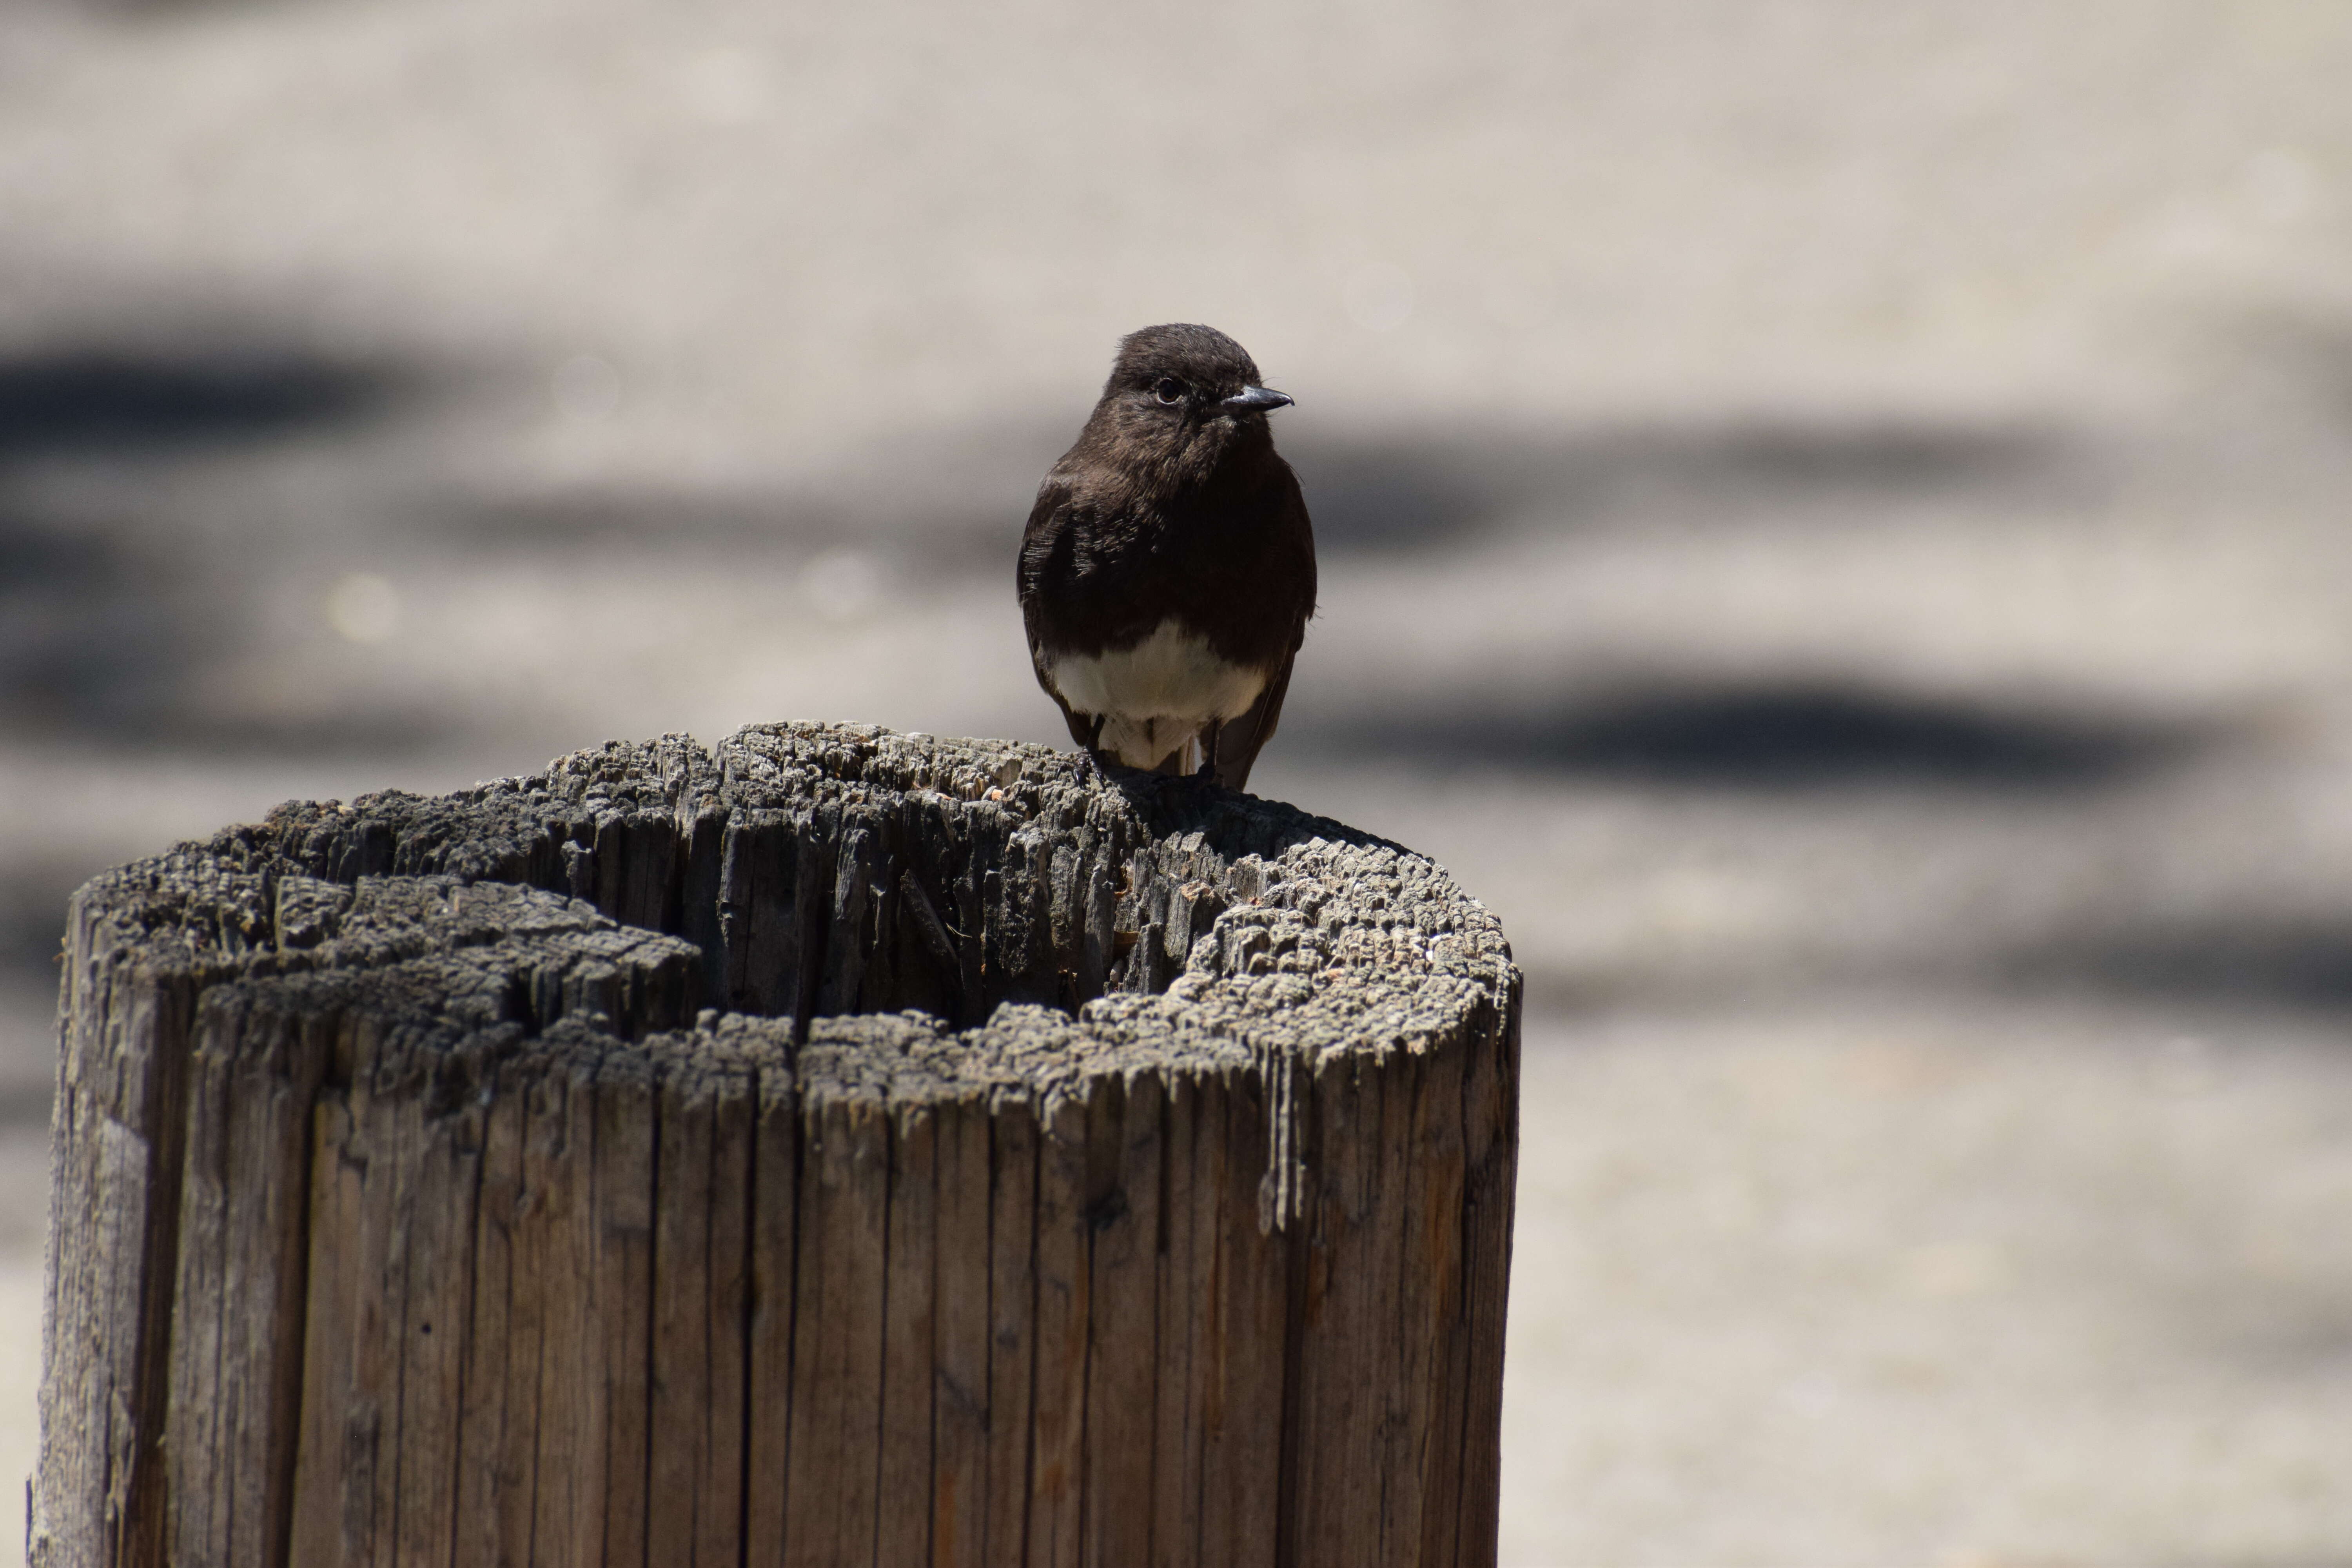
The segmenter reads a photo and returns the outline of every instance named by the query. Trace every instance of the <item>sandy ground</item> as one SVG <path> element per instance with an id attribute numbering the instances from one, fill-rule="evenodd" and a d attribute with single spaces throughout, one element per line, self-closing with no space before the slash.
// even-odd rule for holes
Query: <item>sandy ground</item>
<path id="1" fill-rule="evenodd" d="M 1316 511 L 1324 605 L 1257 787 L 1432 852 L 1505 916 L 1533 994 L 1507 1420 L 1506 1557 L 1519 1564 L 2329 1564 L 2352 1559 L 2352 19 L 2305 3 L 1715 4 L 1143 10 L 882 5 L 819 15 L 704 0 L 654 11 L 605 0 L 328 0 L 108 9 L 11 0 L 0 29 L 0 1493 L 29 1465 L 54 943 L 65 894 L 89 872 L 295 797 L 458 786 L 599 739 L 802 716 L 1057 740 L 1022 654 L 1008 562 L 1031 486 L 1083 416 L 1118 331 L 1171 318 L 1224 326 L 1299 403 L 1277 425 Z"/>

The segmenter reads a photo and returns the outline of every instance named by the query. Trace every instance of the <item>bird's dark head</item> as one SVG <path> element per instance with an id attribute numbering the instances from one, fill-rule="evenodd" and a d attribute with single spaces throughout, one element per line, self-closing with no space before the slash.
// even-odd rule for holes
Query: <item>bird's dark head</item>
<path id="1" fill-rule="evenodd" d="M 1268 440 L 1265 415 L 1294 401 L 1260 384 L 1258 369 L 1243 347 L 1223 332 L 1202 325 L 1179 323 L 1147 327 L 1123 338 L 1093 423 L 1133 454 L 1162 459 L 1213 458 L 1230 445 Z"/>

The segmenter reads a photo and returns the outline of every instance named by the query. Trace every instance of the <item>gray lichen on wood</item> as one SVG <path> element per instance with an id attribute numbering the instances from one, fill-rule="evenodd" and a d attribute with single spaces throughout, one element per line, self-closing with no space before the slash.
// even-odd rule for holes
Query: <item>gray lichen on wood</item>
<path id="1" fill-rule="evenodd" d="M 761 1561 L 1477 1562 L 1491 1559 L 1501 1319 L 1516 1138 L 1517 974 L 1497 922 L 1426 858 L 1288 807 L 1154 775 L 1110 782 L 1068 753 L 842 725 L 750 729 L 709 750 L 684 737 L 596 748 L 455 795 L 302 805 L 92 881 L 69 913 L 35 1562 L 329 1562 L 454 1542 L 454 1561 L 639 1562 L 649 1541 Z"/>

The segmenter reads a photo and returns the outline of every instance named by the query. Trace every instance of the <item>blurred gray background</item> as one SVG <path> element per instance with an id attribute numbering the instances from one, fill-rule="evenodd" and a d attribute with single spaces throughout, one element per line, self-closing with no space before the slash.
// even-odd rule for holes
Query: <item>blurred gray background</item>
<path id="1" fill-rule="evenodd" d="M 796 717 L 1060 742 L 1022 648 L 1010 560 L 1034 484 L 1084 417 L 1121 331 L 1171 319 L 1225 328 L 1300 405 L 1276 420 L 1316 513 L 1324 598 L 1257 788 L 1425 849 L 1502 914 L 1530 978 L 1522 1185 L 1508 1366 L 1504 1547 L 1514 1564 L 2347 1564 L 2352 1545 L 2352 11 L 2322 0 L 1563 0 L 1427 5 L 755 5 L 726 0 L 286 0 L 114 6 L 0 0 L 0 1497 L 30 1466 L 56 943 L 66 894 L 90 872 L 300 796 L 456 787 L 599 740 Z"/>

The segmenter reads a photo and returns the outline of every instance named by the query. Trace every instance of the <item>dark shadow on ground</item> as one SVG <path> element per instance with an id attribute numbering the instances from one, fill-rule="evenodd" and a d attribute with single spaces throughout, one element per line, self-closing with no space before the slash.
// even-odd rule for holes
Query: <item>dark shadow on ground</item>
<path id="1" fill-rule="evenodd" d="M 174 570 L 172 550 L 140 540 L 134 531 L 62 526 L 11 510 L 0 500 L 0 720 L 22 731 L 110 731 L 170 712 L 173 694 L 219 637 L 189 573 Z"/>
<path id="2" fill-rule="evenodd" d="M 65 925 L 68 900 L 77 886 L 106 868 L 96 866 L 71 868 L 52 859 L 13 864 L 0 879 L 0 968 L 21 977 L 33 976 L 52 986 L 57 982 L 56 960 Z"/>
<path id="3" fill-rule="evenodd" d="M 0 363 L 0 464 L 28 456 L 64 451 L 141 451 L 246 439 L 310 425 L 346 421 L 382 411 L 403 388 L 383 371 L 260 349 L 197 355 L 146 357 L 98 349 L 61 351 Z"/>
<path id="4" fill-rule="evenodd" d="M 1284 725 L 1282 742 L 1302 753 L 1345 760 L 1390 760 L 1456 770 L 1563 773 L 1670 786 L 1802 790 L 1874 783 L 1994 789 L 2059 790 L 2110 785 L 2184 759 L 2216 738 L 2207 731 L 2092 713 L 2008 712 L 1822 683 L 1622 691 L 1507 706 L 1475 692 L 1341 719 L 1298 718 Z"/>
<path id="5" fill-rule="evenodd" d="M 2220 921 L 2110 932 L 2042 945 L 2011 956 L 1994 968 L 1996 981 L 2021 990 L 2078 989 L 2127 993 L 2186 1002 L 2247 1004 L 2332 1012 L 2352 1009 L 2352 916 L 2335 921 L 2250 915 L 2240 921 Z"/>
<path id="6" fill-rule="evenodd" d="M 334 363 L 247 337 L 207 352 L 138 354 L 96 346 L 0 362 L 0 721 L 132 741 L 278 752 L 403 748 L 432 738 L 424 719 L 355 713 L 347 723 L 209 724 L 191 694 L 245 635 L 241 582 L 291 574 L 350 548 L 351 528 L 311 530 L 257 498 L 252 537 L 222 535 L 191 563 L 172 461 L 140 461 L 245 448 L 244 467 L 215 482 L 268 492 L 276 460 L 267 442 L 300 432 L 312 474 L 333 474 L 339 445 L 352 451 L 350 480 L 320 480 L 320 507 L 336 505 L 339 483 L 370 498 L 369 547 L 434 563 L 572 552 L 619 570 L 651 552 L 698 552 L 788 588 L 812 556 L 831 549 L 871 553 L 892 582 L 997 579 L 1006 584 L 1034 482 L 1069 437 L 1032 428 L 934 432 L 876 448 L 793 490 L 596 488 L 529 499 L 489 498 L 441 472 L 402 473 L 393 500 L 364 447 L 374 422 L 427 383 L 415 369 Z M 1370 552 L 1433 552 L 1514 529 L 1772 524 L 1823 510 L 1874 521 L 1906 498 L 2056 493 L 2098 470 L 2086 445 L 2059 431 L 1953 423 L 1596 425 L 1497 436 L 1471 425 L 1328 433 L 1304 416 L 1277 427 L 1305 481 L 1326 560 Z M 1614 706 L 1369 715 L 1309 732 L 1330 751 L 1723 784 L 1808 784 L 1870 774 L 2048 784 L 2102 778 L 2143 763 L 2164 740 L 2107 728 L 1916 708 L 1860 693 L 1769 689 L 1711 696 L 1638 695 Z M 17 477 L 51 459 L 110 465 L 108 513 L 69 517 Z M 1294 715 L 1285 744 L 1298 744 L 1305 715 Z"/>
<path id="7" fill-rule="evenodd" d="M 719 558 L 748 570 L 790 574 L 822 551 L 856 551 L 885 560 L 898 581 L 943 581 L 1002 570 L 1008 586 L 1023 517 L 886 505 L 879 512 L 830 497 L 787 493 L 713 495 L 636 489 L 583 491 L 509 500 L 449 500 L 417 516 L 416 526 L 430 535 L 430 547 L 488 559 L 568 552 Z"/>
<path id="8" fill-rule="evenodd" d="M 1790 510 L 1847 508 L 1959 494 L 2080 493 L 2095 468 L 2080 440 L 2041 428 L 1912 423 L 1817 425 L 1757 420 L 1711 426 L 1596 426 L 1496 439 L 1467 431 L 1363 438 L 1307 431 L 1282 443 L 1306 489 L 1320 547 L 1343 552 L 1409 552 L 1516 526 L 1561 530 L 1654 519 L 1685 523 L 1738 521 Z"/>
<path id="9" fill-rule="evenodd" d="M 205 352 L 140 354 L 107 347 L 65 348 L 0 362 L 0 720 L 21 731 L 68 732 L 169 743 L 205 740 L 201 721 L 184 699 L 192 679 L 240 636 L 248 612 L 236 595 L 244 577 L 235 558 L 203 553 L 183 528 L 173 458 L 201 457 L 318 428 L 358 427 L 416 391 L 422 379 L 410 370 L 331 361 L 243 340 Z M 103 500 L 61 500 L 53 488 L 27 480 L 59 462 L 101 474 Z"/>
<path id="10" fill-rule="evenodd" d="M 2028 1001 L 2126 1001 L 2181 1008 L 2180 1033 L 2193 1035 L 2214 1012 L 2249 1009 L 2333 1016 L 2352 1016 L 2352 917 L 2249 915 L 2234 921 L 2223 916 L 2160 923 L 2108 925 L 2014 949 L 1962 942 L 1940 954 L 1906 958 L 1820 955 L 1798 966 L 1776 965 L 1768 973 L 1707 971 L 1704 966 L 1669 970 L 1577 969 L 1539 963 L 1528 972 L 1530 1010 L 1570 1013 L 1657 1004 L 1715 1006 L 1748 1004 L 1808 992 L 1956 994 L 1972 992 Z"/>
<path id="11" fill-rule="evenodd" d="M 1467 426 L 1391 435 L 1285 428 L 1277 422 L 1277 440 L 1301 478 L 1323 557 L 1413 552 L 1518 531 L 1549 531 L 1645 523 L 1732 524 L 1796 512 L 1892 507 L 1906 500 L 1962 494 L 2081 496 L 2098 469 L 2085 442 L 2053 430 L 1914 424 L 1821 426 L 1757 421 L 1710 426 L 1594 426 L 1497 437 Z M 1066 442 L 1032 429 L 1006 429 L 992 440 L 969 435 L 940 436 L 858 460 L 804 492 L 745 495 L 593 490 L 492 504 L 457 497 L 418 523 L 466 549 L 646 548 L 723 550 L 751 558 L 845 548 L 887 552 L 908 576 L 934 579 L 1009 567 L 1039 479 Z"/>

